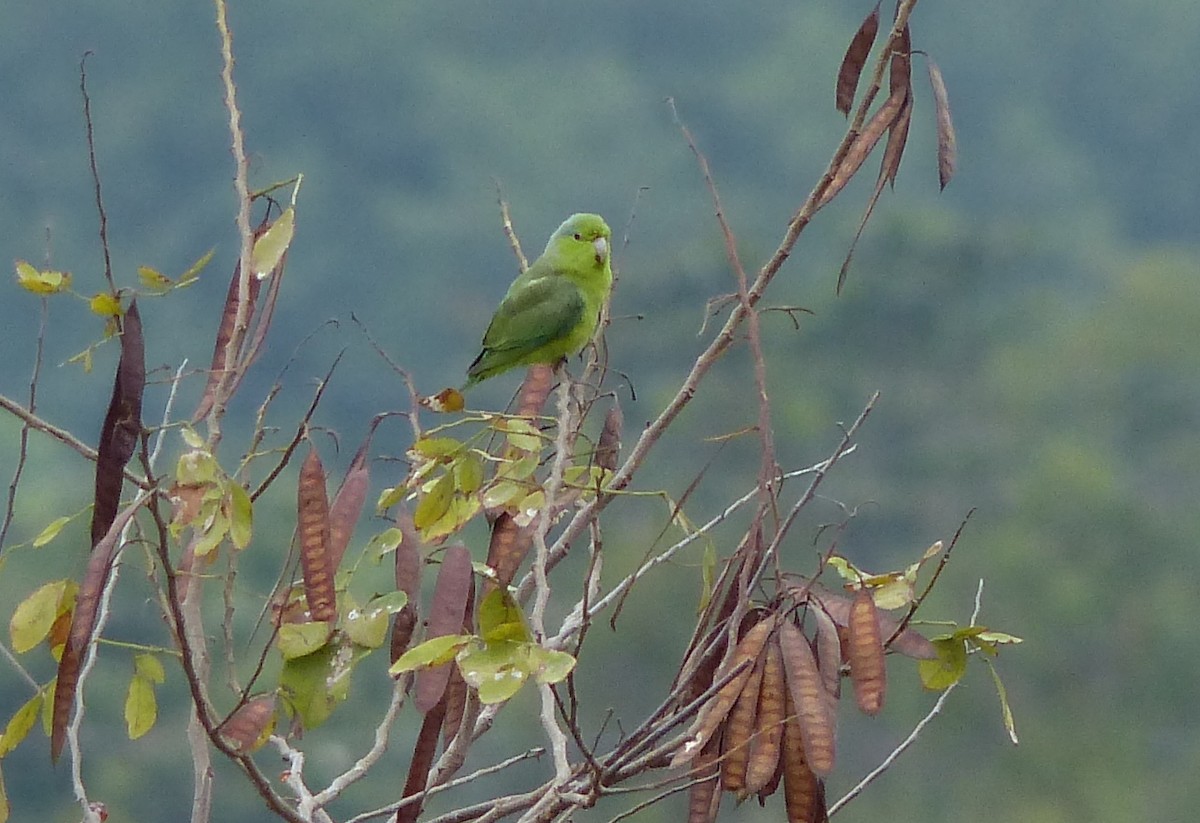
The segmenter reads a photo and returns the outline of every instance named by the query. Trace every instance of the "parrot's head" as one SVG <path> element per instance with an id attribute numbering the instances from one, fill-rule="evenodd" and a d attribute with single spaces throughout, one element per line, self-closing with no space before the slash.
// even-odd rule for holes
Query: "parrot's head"
<path id="1" fill-rule="evenodd" d="M 588 255 L 594 260 L 593 265 L 602 269 L 607 267 L 609 261 L 611 230 L 603 218 L 596 214 L 578 213 L 568 218 L 552 235 L 546 249 L 546 253 L 559 257 L 584 261 Z"/>

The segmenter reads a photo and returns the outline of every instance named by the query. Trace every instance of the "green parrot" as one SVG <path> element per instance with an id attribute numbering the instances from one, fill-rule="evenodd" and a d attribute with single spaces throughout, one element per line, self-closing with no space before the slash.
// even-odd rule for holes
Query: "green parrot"
<path id="1" fill-rule="evenodd" d="M 537 364 L 553 364 L 580 351 L 595 335 L 601 310 L 611 291 L 612 279 L 610 248 L 611 230 L 602 217 L 594 214 L 573 214 L 554 232 L 541 256 L 513 281 L 495 313 L 482 341 L 482 351 L 467 369 L 468 379 L 462 390 L 516 367 Z"/>

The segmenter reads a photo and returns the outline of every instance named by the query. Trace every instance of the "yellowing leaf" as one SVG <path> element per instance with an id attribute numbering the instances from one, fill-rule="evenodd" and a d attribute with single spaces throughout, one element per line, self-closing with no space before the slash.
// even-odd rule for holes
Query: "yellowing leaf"
<path id="1" fill-rule="evenodd" d="M 174 284 L 172 280 L 153 268 L 148 266 L 139 266 L 137 272 L 139 280 L 145 288 L 151 291 L 161 293 L 169 290 Z"/>
<path id="2" fill-rule="evenodd" d="M 70 520 L 68 516 L 60 516 L 54 520 L 49 524 L 33 539 L 32 544 L 34 548 L 39 548 L 47 544 L 53 540 Z"/>
<path id="3" fill-rule="evenodd" d="M 304 623 L 290 623 L 280 626 L 276 642 L 279 649 L 285 660 L 290 660 L 308 655 L 325 646 L 330 638 L 332 627 L 328 622 L 316 621 Z"/>
<path id="4" fill-rule="evenodd" d="M 89 304 L 90 310 L 95 314 L 102 317 L 119 317 L 122 313 L 122 311 L 119 299 L 107 292 L 101 292 L 96 294 L 90 299 Z"/>
<path id="5" fill-rule="evenodd" d="M 195 281 L 198 277 L 200 272 L 206 267 L 213 257 L 215 252 L 215 247 L 209 250 L 190 267 L 179 278 L 179 285 L 184 286 L 188 285 Z"/>
<path id="6" fill-rule="evenodd" d="M 157 720 L 157 709 L 156 700 L 152 684 L 144 678 L 136 675 L 130 681 L 125 704 L 124 715 L 127 726 L 128 735 L 131 740 L 138 739 L 151 729 Z"/>
<path id="7" fill-rule="evenodd" d="M 235 481 L 230 481 L 229 486 L 230 505 L 228 514 L 230 526 L 230 536 L 233 546 L 240 550 L 246 548 L 251 541 L 253 528 L 253 513 L 252 504 L 249 494 L 243 486 Z"/>
<path id="8" fill-rule="evenodd" d="M 35 294 L 46 295 L 58 293 L 69 289 L 71 282 L 71 275 L 65 272 L 53 271 L 40 271 L 26 261 L 16 261 L 16 272 L 18 283 L 21 287 Z"/>
<path id="9" fill-rule="evenodd" d="M 38 715 L 42 708 L 43 702 L 42 693 L 37 693 L 18 709 L 9 720 L 0 739 L 0 759 L 5 756 L 19 745 L 36 723 Z"/>
<path id="10" fill-rule="evenodd" d="M 161 684 L 165 679 L 165 671 L 161 662 L 157 656 L 149 653 L 139 653 L 134 657 L 135 671 L 136 675 L 143 678 L 152 683 Z"/>
<path id="11" fill-rule="evenodd" d="M 251 271 L 260 279 L 270 275 L 282 259 L 291 243 L 294 232 L 294 208 L 288 207 L 264 234 L 259 237 L 254 244 L 251 259 Z"/>
<path id="12" fill-rule="evenodd" d="M 932 640 L 938 655 L 937 659 L 918 660 L 918 672 L 923 686 L 927 689 L 934 691 L 944 690 L 958 681 L 965 672 L 967 657 L 965 645 L 962 640 L 952 637 Z"/>
<path id="13" fill-rule="evenodd" d="M 23 600 L 17 607 L 10 621 L 10 636 L 14 651 L 24 653 L 38 645 L 48 634 L 60 612 L 60 607 L 64 601 L 75 594 L 77 586 L 74 582 L 64 579 L 44 584 Z"/>

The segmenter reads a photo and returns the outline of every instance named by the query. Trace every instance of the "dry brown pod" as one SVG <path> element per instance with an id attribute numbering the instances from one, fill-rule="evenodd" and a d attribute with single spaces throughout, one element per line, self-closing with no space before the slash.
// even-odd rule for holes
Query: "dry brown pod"
<path id="1" fill-rule="evenodd" d="M 848 630 L 847 655 L 850 665 L 850 674 L 857 703 L 861 711 L 869 715 L 876 715 L 882 708 L 886 691 L 886 668 L 882 634 L 877 608 L 869 590 L 864 587 L 859 589 L 851 605 Z"/>
<path id="2" fill-rule="evenodd" d="M 740 640 L 727 666 L 717 673 L 715 680 L 720 680 L 731 671 L 739 671 L 704 704 L 688 733 L 692 739 L 677 752 L 670 764 L 672 768 L 677 768 L 691 761 L 695 754 L 704 747 L 722 725 L 750 676 L 753 670 L 753 663 L 758 657 L 776 623 L 775 616 L 767 616 L 751 627 Z"/>
<path id="3" fill-rule="evenodd" d="M 779 634 L 789 692 L 802 738 L 807 766 L 819 776 L 827 776 L 833 768 L 835 757 L 835 733 L 829 712 L 820 673 L 809 641 L 794 623 L 789 620 L 783 622 Z"/>
<path id="4" fill-rule="evenodd" d="M 749 760 L 746 772 L 745 795 L 762 792 L 776 774 L 781 752 L 786 717 L 787 687 L 781 647 L 776 634 L 772 636 L 764 652 L 763 675 L 759 692 L 754 734 L 749 746 Z"/>

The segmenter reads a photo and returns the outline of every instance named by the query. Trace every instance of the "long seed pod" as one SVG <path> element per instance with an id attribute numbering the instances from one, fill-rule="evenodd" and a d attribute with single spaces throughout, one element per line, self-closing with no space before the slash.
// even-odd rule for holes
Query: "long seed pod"
<path id="1" fill-rule="evenodd" d="M 136 300 L 131 302 L 122 322 L 121 351 L 109 405 L 102 426 L 97 454 L 91 534 L 92 547 L 104 537 L 116 516 L 119 507 L 125 467 L 135 451 L 142 429 L 141 417 L 145 382 L 144 339 Z"/>
<path id="2" fill-rule="evenodd" d="M 329 508 L 326 486 L 326 476 L 316 449 L 311 449 L 301 468 L 298 493 L 299 544 L 305 591 L 309 612 L 314 621 L 333 621 L 336 617 L 336 601 L 333 570 L 329 551 L 330 537 Z"/>
<path id="3" fill-rule="evenodd" d="M 410 761 L 410 766 L 402 796 L 406 798 L 424 791 L 429 771 L 433 763 L 446 709 L 445 700 L 440 700 L 426 712 Z M 421 812 L 423 801 L 416 801 L 400 808 L 397 812 L 395 819 L 396 823 L 415 823 Z"/>
<path id="4" fill-rule="evenodd" d="M 741 667 L 739 673 L 731 678 L 701 709 L 689 732 L 692 740 L 678 750 L 670 765 L 673 769 L 683 765 L 704 747 L 724 722 L 753 671 L 753 662 L 757 659 L 777 621 L 774 616 L 768 616 L 750 628 L 740 640 L 727 667 L 718 673 L 715 679 L 719 680 L 728 672 Z"/>
<path id="5" fill-rule="evenodd" d="M 835 105 L 837 110 L 847 116 L 852 106 L 861 73 L 877 35 L 879 23 L 879 1 L 863 21 L 849 44 L 838 72 L 836 83 Z"/>
<path id="6" fill-rule="evenodd" d="M 396 514 L 397 525 L 402 535 L 402 540 L 395 552 L 395 581 L 397 590 L 406 592 L 408 599 L 407 603 L 394 617 L 390 649 L 392 664 L 408 649 L 420 612 L 419 603 L 420 599 L 422 556 L 420 539 L 408 508 L 401 503 Z"/>
<path id="7" fill-rule="evenodd" d="M 751 741 L 755 731 L 760 692 L 763 679 L 765 658 L 761 651 L 755 660 L 749 677 L 737 697 L 725 723 L 722 747 L 721 785 L 723 789 L 742 797 L 745 788 Z"/>
<path id="8" fill-rule="evenodd" d="M 803 741 L 805 756 L 809 768 L 819 776 L 824 777 L 832 770 L 835 758 L 835 734 L 828 712 L 824 689 L 813 652 L 808 640 L 792 621 L 784 621 L 780 631 L 780 642 L 789 690 Z"/>
<path id="9" fill-rule="evenodd" d="M 761 793 L 776 773 L 780 757 L 786 714 L 787 688 L 782 653 L 776 633 L 768 643 L 764 653 L 763 673 L 756 718 L 756 731 L 751 741 L 746 777 L 745 794 Z"/>
<path id="10" fill-rule="evenodd" d="M 330 525 L 330 562 L 335 573 L 345 552 L 365 502 L 369 485 L 369 471 L 368 452 L 370 441 L 370 434 L 367 439 L 358 449 L 330 507 L 329 517 Z"/>
<path id="11" fill-rule="evenodd" d="M 782 756 L 785 805 L 789 823 L 816 823 L 827 820 L 822 784 L 806 760 L 802 729 L 789 693 L 787 700 L 785 731 Z"/>
<path id="12" fill-rule="evenodd" d="M 859 589 L 851 605 L 849 618 L 847 652 L 856 701 L 861 711 L 868 715 L 876 715 L 882 709 L 886 688 L 886 669 L 881 629 L 876 605 L 870 591 L 864 587 Z"/>
<path id="13" fill-rule="evenodd" d="M 689 802 L 688 823 L 713 823 L 716 818 L 720 802 L 720 793 L 718 789 L 718 777 L 720 769 L 718 761 L 720 739 L 715 737 L 710 740 L 693 761 L 692 777 L 698 780 L 689 790 Z"/>
<path id="14" fill-rule="evenodd" d="M 430 607 L 426 640 L 459 632 L 463 626 L 473 588 L 473 576 L 469 551 L 462 544 L 455 544 L 445 548 Z M 445 703 L 442 699 L 450 676 L 450 669 L 457 665 L 452 661 L 435 667 L 418 671 L 416 680 L 414 704 L 418 711 L 427 712 L 440 703 L 445 711 Z"/>

